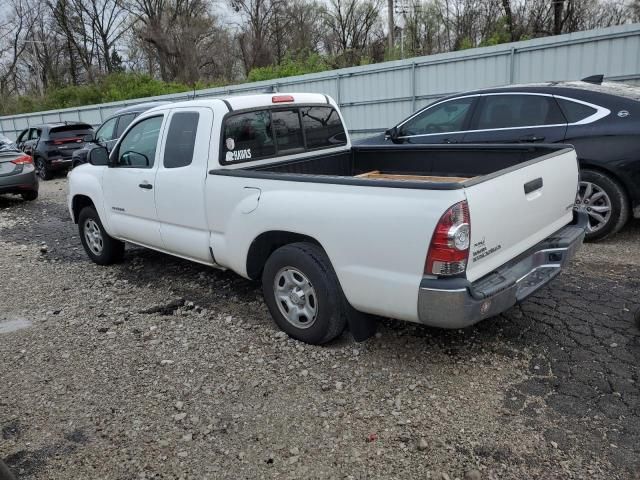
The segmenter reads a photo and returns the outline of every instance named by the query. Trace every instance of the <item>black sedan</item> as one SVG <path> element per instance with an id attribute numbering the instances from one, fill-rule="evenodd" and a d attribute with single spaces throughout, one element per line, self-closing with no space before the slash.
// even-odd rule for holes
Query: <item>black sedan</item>
<path id="1" fill-rule="evenodd" d="M 587 239 L 597 240 L 618 232 L 631 216 L 640 219 L 640 88 L 616 83 L 600 83 L 601 78 L 589 81 L 518 85 L 462 93 L 439 100 L 419 111 L 382 134 L 356 142 L 357 144 L 406 143 L 496 143 L 535 142 L 572 144 L 577 152 L 581 168 L 581 181 L 575 207 L 588 213 L 590 221 Z"/>

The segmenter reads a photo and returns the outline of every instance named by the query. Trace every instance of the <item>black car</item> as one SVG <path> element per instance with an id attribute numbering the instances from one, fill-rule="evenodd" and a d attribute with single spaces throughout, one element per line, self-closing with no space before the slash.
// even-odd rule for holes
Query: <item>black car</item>
<path id="1" fill-rule="evenodd" d="M 93 134 L 93 129 L 90 125 L 83 123 L 67 123 L 55 123 L 32 126 L 22 131 L 16 140 L 16 144 L 20 150 L 33 157 L 37 175 L 44 180 L 51 179 L 55 170 L 70 167 L 72 160 L 72 153 L 83 146 L 83 138 L 88 134 Z"/>
<path id="2" fill-rule="evenodd" d="M 554 82 L 532 85 L 518 85 L 461 93 L 439 100 L 417 112 L 384 133 L 355 143 L 362 145 L 372 144 L 475 143 L 566 143 L 575 146 L 581 167 L 581 182 L 574 209 L 588 212 L 590 222 L 587 238 L 591 240 L 601 239 L 620 230 L 631 216 L 640 219 L 640 88 L 616 83 L 601 83 L 601 78 L 575 82 Z"/>
<path id="3" fill-rule="evenodd" d="M 74 152 L 72 158 L 72 168 L 87 162 L 88 155 L 89 151 L 98 146 L 104 146 L 110 152 L 113 147 L 124 131 L 135 118 L 142 113 L 152 108 L 169 103 L 170 102 L 149 102 L 128 107 L 118 111 L 111 117 L 106 120 L 99 126 L 90 142 L 85 143 L 82 147 Z"/>

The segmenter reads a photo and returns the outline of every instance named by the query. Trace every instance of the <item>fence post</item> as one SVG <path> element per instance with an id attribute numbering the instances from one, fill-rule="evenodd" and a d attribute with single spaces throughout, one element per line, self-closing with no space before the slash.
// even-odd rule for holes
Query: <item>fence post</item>
<path id="1" fill-rule="evenodd" d="M 341 77 L 339 73 L 337 73 L 336 76 L 336 101 L 339 107 L 340 105 L 341 107 Z"/>
<path id="2" fill-rule="evenodd" d="M 416 88 L 417 90 L 416 79 L 416 66 L 415 59 L 412 63 L 411 78 L 412 100 L 412 102 L 411 113 L 416 111 L 416 97 L 417 93 Z"/>
<path id="3" fill-rule="evenodd" d="M 509 69 L 510 67 L 509 76 L 509 83 L 512 84 L 514 83 L 515 67 L 515 48 L 511 46 L 510 52 L 510 56 Z"/>

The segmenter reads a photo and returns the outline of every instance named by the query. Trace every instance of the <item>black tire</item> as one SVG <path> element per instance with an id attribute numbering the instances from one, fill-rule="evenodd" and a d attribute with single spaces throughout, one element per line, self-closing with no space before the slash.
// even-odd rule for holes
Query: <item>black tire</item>
<path id="1" fill-rule="evenodd" d="M 105 230 L 97 213 L 93 207 L 87 206 L 82 209 L 78 218 L 78 228 L 81 242 L 87 254 L 92 261 L 100 265 L 109 265 L 121 261 L 124 255 L 125 246 L 124 242 L 110 237 Z M 101 240 L 101 249 L 92 248 L 85 234 L 85 230 L 89 225 L 93 226 L 99 232 Z"/>
<path id="2" fill-rule="evenodd" d="M 0 461 L 0 480 L 15 480 L 16 478 L 5 463 L 1 460 Z"/>
<path id="3" fill-rule="evenodd" d="M 53 179 L 53 173 L 50 166 L 46 160 L 41 157 L 37 156 L 34 160 L 36 172 L 40 179 L 47 181 Z"/>
<path id="4" fill-rule="evenodd" d="M 596 204 L 582 204 L 577 207 L 585 211 L 589 214 L 590 225 L 585 238 L 588 241 L 596 241 L 601 240 L 616 233 L 621 230 L 628 220 L 630 214 L 629 201 L 626 192 L 619 182 L 608 175 L 599 171 L 586 169 L 581 171 L 581 182 L 588 182 L 605 193 L 610 204 L 610 215 L 605 222 L 599 222 L 591 216 L 592 212 L 592 207 Z M 585 184 L 581 183 L 579 197 L 584 194 Z M 601 197 L 600 202 L 606 202 L 607 199 Z M 596 229 L 591 230 L 595 225 Z"/>
<path id="5" fill-rule="evenodd" d="M 21 197 L 26 201 L 33 201 L 37 199 L 38 197 L 38 191 L 36 190 L 32 190 L 34 191 L 29 191 L 21 193 Z"/>
<path id="6" fill-rule="evenodd" d="M 294 243 L 282 247 L 273 252 L 267 261 L 262 275 L 263 293 L 265 301 L 274 320 L 279 327 L 291 337 L 310 344 L 324 344 L 338 337 L 344 330 L 347 323 L 347 304 L 335 273 L 328 258 L 325 253 L 319 246 L 309 243 Z M 276 298 L 276 278 L 284 270 L 289 268 L 294 269 L 306 276 L 314 292 L 313 303 L 316 309 L 316 313 L 310 326 L 302 328 L 295 325 L 282 313 L 281 308 L 287 309 L 284 303 Z M 303 301 L 311 303 L 310 298 Z"/>

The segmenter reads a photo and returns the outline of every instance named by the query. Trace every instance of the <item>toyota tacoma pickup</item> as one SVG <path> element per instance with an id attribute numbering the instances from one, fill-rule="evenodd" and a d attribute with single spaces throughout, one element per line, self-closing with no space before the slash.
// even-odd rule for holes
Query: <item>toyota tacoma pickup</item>
<path id="1" fill-rule="evenodd" d="M 87 256 L 102 266 L 122 260 L 125 241 L 221 269 L 229 269 L 246 278 L 261 281 L 266 305 L 278 326 L 294 338 L 313 344 L 327 343 L 348 327 L 357 341 L 370 336 L 376 315 L 447 328 L 461 328 L 501 313 L 555 278 L 582 244 L 587 218 L 573 209 L 579 178 L 575 150 L 564 145 L 464 145 L 352 146 L 336 102 L 326 95 L 298 93 L 228 97 L 168 104 L 146 111 L 133 121 L 110 152 L 98 147 L 89 153 L 89 162 L 69 174 L 68 206 Z"/>

